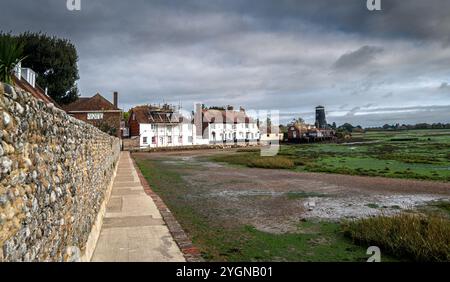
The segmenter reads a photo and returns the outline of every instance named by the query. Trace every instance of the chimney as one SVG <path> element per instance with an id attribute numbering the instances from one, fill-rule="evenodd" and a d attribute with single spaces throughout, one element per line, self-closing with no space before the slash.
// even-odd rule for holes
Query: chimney
<path id="1" fill-rule="evenodd" d="M 116 108 L 118 108 L 118 92 L 115 91 L 113 94 L 113 103 Z"/>

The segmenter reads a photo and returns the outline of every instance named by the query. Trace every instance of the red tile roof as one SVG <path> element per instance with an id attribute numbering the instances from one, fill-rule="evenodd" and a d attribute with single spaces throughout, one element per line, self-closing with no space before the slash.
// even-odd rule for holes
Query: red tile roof
<path id="1" fill-rule="evenodd" d="M 121 111 L 105 98 L 98 93 L 92 97 L 80 97 L 74 102 L 70 104 L 63 106 L 63 109 L 67 112 L 77 112 L 100 111 Z"/>
<path id="2" fill-rule="evenodd" d="M 19 79 L 15 76 L 13 76 L 15 86 L 16 86 L 31 94 L 36 98 L 41 100 L 47 103 L 53 103 L 56 107 L 60 108 L 60 106 L 49 96 L 45 94 L 44 90 L 37 85 L 34 87 L 28 83 L 25 79 Z"/>
<path id="3" fill-rule="evenodd" d="M 151 123 L 178 123 L 183 121 L 182 116 L 171 109 L 165 108 L 167 109 L 148 105 L 144 105 L 142 106 L 138 106 L 131 109 L 130 112 L 135 115 L 135 118 L 138 123 L 146 124 Z"/>
<path id="4" fill-rule="evenodd" d="M 204 121 L 215 123 L 220 123 L 224 122 L 231 123 L 237 122 L 235 123 L 250 123 L 254 122 L 252 118 L 248 116 L 247 115 L 245 111 L 233 111 L 227 110 L 229 111 L 222 110 L 210 109 L 206 110 L 207 109 L 203 110 L 204 116 Z"/>

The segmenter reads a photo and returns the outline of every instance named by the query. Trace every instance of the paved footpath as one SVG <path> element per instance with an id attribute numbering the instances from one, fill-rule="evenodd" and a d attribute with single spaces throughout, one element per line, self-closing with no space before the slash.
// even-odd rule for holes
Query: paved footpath
<path id="1" fill-rule="evenodd" d="M 114 181 L 111 196 L 109 200 L 100 235 L 91 261 L 96 262 L 104 261 L 111 262 L 136 262 L 140 261 L 175 262 L 185 261 L 184 256 L 175 242 L 162 218 L 160 213 L 151 197 L 145 193 L 132 162 L 129 152 L 122 152 L 119 161 L 117 175 Z"/>

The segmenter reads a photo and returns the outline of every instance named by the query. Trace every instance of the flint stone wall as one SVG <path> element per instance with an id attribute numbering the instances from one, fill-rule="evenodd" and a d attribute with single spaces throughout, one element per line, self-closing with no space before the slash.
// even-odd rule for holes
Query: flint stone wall
<path id="1" fill-rule="evenodd" d="M 36 99 L 29 94 L 11 86 L 0 83 L 0 261 L 77 261 L 84 254 L 89 235 L 104 202 L 114 174 L 120 151 L 119 139 L 108 135 L 88 124 L 71 117 L 61 110 Z"/>

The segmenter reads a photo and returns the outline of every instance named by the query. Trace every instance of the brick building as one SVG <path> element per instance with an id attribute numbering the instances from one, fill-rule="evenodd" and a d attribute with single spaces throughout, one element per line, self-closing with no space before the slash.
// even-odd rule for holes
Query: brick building
<path id="1" fill-rule="evenodd" d="M 113 97 L 114 101 L 112 103 L 98 93 L 92 97 L 81 97 L 76 101 L 70 104 L 63 106 L 63 108 L 67 113 L 76 118 L 91 124 L 97 127 L 103 131 L 120 138 L 121 136 L 121 127 L 122 111 L 118 107 L 118 93 L 115 91 Z"/>

